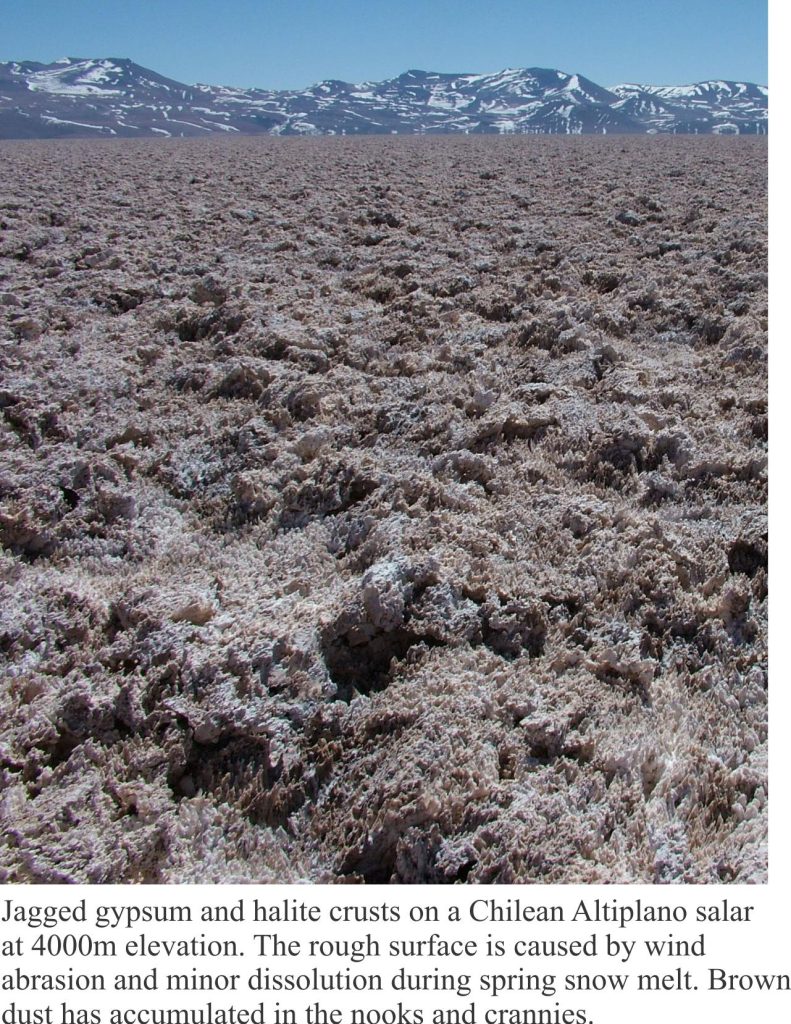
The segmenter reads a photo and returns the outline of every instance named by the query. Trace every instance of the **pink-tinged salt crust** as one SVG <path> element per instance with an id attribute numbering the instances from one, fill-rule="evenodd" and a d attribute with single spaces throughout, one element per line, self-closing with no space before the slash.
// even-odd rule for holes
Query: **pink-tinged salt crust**
<path id="1" fill-rule="evenodd" d="M 766 871 L 766 149 L 763 140 L 700 138 L 457 138 L 8 143 L 0 146 L 0 544 L 1 879 L 10 882 L 388 881 L 401 882 L 762 882 Z"/>

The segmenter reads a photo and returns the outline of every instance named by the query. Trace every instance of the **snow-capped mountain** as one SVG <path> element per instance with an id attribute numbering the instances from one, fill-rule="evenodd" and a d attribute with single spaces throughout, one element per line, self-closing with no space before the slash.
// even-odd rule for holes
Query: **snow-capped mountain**
<path id="1" fill-rule="evenodd" d="M 386 81 L 355 84 L 334 80 L 322 81 L 306 89 L 277 91 L 179 83 L 124 59 L 65 58 L 54 63 L 0 62 L 0 138 L 199 136 L 217 132 L 289 135 L 319 134 L 536 133 L 571 134 L 606 133 L 675 133 L 766 134 L 768 89 L 752 83 L 709 81 L 686 86 L 618 85 L 605 89 L 581 75 L 543 68 L 514 68 L 491 74 L 449 74 L 412 70 Z"/>
<path id="2" fill-rule="evenodd" d="M 628 84 L 613 86 L 611 91 L 619 98 L 614 107 L 646 124 L 646 130 L 664 132 L 747 133 L 754 134 L 766 131 L 768 114 L 768 91 L 766 87 L 750 83 L 713 80 L 686 86 L 652 86 Z"/>

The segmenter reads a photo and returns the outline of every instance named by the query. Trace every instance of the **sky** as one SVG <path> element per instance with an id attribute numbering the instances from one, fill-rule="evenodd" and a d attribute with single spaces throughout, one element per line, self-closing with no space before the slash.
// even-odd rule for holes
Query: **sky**
<path id="1" fill-rule="evenodd" d="M 332 77 L 354 82 L 385 79 L 412 68 L 449 72 L 490 72 L 509 67 L 550 67 L 583 74 L 604 86 L 625 82 L 678 85 L 715 77 L 767 84 L 767 0 L 527 0 L 291 0 L 0 0 L 0 60 L 38 60 L 46 63 L 65 56 L 126 57 L 179 81 L 270 88 L 301 88 Z"/>

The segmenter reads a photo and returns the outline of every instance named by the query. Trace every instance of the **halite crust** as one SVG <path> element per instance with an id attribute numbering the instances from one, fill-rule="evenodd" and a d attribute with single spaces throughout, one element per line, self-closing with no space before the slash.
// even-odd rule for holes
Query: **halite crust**
<path id="1" fill-rule="evenodd" d="M 166 143 L 4 145 L 0 150 L 5 192 L 0 205 L 0 445 L 0 587 L 2 880 L 13 881 L 763 882 L 766 870 L 766 399 L 765 148 L 759 139 L 533 139 L 237 140 Z"/>

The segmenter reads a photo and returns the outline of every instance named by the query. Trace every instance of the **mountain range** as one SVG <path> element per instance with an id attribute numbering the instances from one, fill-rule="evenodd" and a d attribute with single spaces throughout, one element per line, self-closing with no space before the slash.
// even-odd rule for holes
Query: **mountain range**
<path id="1" fill-rule="evenodd" d="M 766 134 L 768 122 L 768 89 L 755 83 L 715 80 L 680 86 L 620 84 L 604 88 L 581 75 L 545 68 L 514 68 L 491 74 L 453 74 L 411 70 L 385 81 L 354 84 L 337 80 L 322 81 L 304 90 L 246 89 L 177 82 L 123 58 L 65 58 L 50 64 L 29 61 L 0 63 L 0 139 L 87 137 L 202 136 L 214 133 L 293 135 L 493 133 L 587 134 L 602 133 Z"/>

